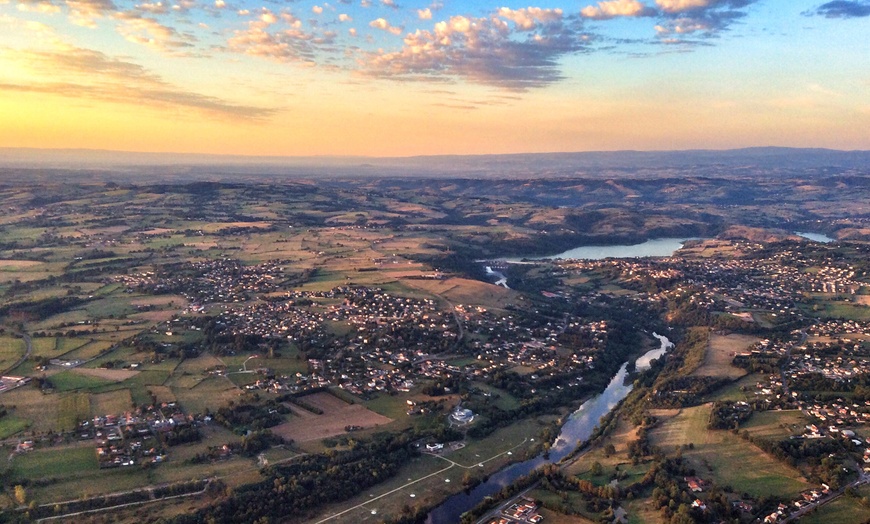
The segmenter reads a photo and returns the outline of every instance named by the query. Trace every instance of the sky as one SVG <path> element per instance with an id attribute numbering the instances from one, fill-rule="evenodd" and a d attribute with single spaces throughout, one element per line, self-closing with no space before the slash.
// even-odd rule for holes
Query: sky
<path id="1" fill-rule="evenodd" d="M 630 0 L 526 2 L 373 0 L 0 0 L 0 147 L 73 148 L 163 152 L 285 156 L 335 155 L 392 156 L 622 150 L 722 149 L 759 146 L 824 147 L 838 149 L 870 149 L 870 0 Z"/>

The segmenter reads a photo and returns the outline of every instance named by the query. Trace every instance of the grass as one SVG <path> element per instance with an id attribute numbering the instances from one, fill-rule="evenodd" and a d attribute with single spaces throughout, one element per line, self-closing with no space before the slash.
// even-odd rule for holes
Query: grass
<path id="1" fill-rule="evenodd" d="M 93 447 L 88 446 L 79 448 L 60 448 L 38 449 L 32 452 L 15 456 L 12 465 L 12 475 L 21 478 L 36 479 L 50 477 L 76 476 L 83 472 L 98 470 L 98 464 L 95 451 Z"/>
<path id="2" fill-rule="evenodd" d="M 78 374 L 70 370 L 65 370 L 50 377 L 50 381 L 57 392 L 63 392 L 87 389 L 95 389 L 113 382 L 102 379 Z"/>
<path id="3" fill-rule="evenodd" d="M 224 377 L 209 377 L 190 389 L 182 388 L 174 388 L 173 390 L 179 402 L 186 412 L 193 413 L 201 413 L 208 409 L 215 410 L 228 402 L 238 397 L 240 393 L 239 389 Z"/>
<path id="4" fill-rule="evenodd" d="M 855 523 L 862 522 L 866 522 L 870 517 L 870 508 L 864 505 L 858 500 L 847 495 L 845 495 L 834 501 L 821 507 L 800 519 L 801 524 Z M 859 496 L 866 497 L 870 494 L 867 487 L 863 487 L 858 490 Z"/>
<path id="5" fill-rule="evenodd" d="M 88 419 L 91 413 L 89 395 L 82 393 L 72 393 L 61 397 L 58 403 L 58 414 L 57 421 L 58 429 L 67 431 L 75 429 L 78 422 Z"/>
<path id="6" fill-rule="evenodd" d="M 69 360 L 73 359 L 86 360 L 96 357 L 113 345 L 110 341 L 93 340 L 63 355 L 64 359 Z"/>
<path id="7" fill-rule="evenodd" d="M 710 338 L 708 349 L 700 366 L 693 374 L 697 376 L 706 376 L 732 378 L 736 379 L 746 375 L 746 371 L 732 365 L 734 354 L 745 350 L 760 339 L 755 337 L 733 334 L 725 336 L 713 334 Z"/>
<path id="8" fill-rule="evenodd" d="M 20 358 L 24 355 L 26 347 L 24 341 L 18 338 L 8 336 L 0 337 L 0 372 L 4 371 L 11 366 Z"/>
<path id="9" fill-rule="evenodd" d="M 30 425 L 29 421 L 12 415 L 8 415 L 0 419 L 0 440 L 8 438 L 27 429 Z"/>
<path id="10" fill-rule="evenodd" d="M 810 422 L 805 415 L 799 410 L 793 411 L 767 411 L 754 413 L 750 419 L 740 427 L 740 431 L 747 431 L 754 437 L 762 438 L 768 440 L 780 440 L 785 439 L 794 434 L 802 434 L 804 426 Z"/>
<path id="11" fill-rule="evenodd" d="M 501 389 L 484 384 L 476 384 L 481 390 L 492 395 L 490 398 L 494 400 L 495 405 L 499 408 L 505 410 L 512 410 L 519 407 L 520 403 L 516 398 L 506 391 Z"/>
<path id="12" fill-rule="evenodd" d="M 128 411 L 132 408 L 132 397 L 129 389 L 121 389 L 115 391 L 90 395 L 90 411 L 92 416 L 98 416 L 110 414 L 120 415 Z"/>
<path id="13" fill-rule="evenodd" d="M 765 380 L 765 376 L 761 374 L 750 374 L 723 387 L 717 390 L 709 396 L 706 400 L 711 401 L 723 400 L 740 401 L 747 401 L 755 397 L 755 392 L 757 391 L 756 384 Z"/>
<path id="14" fill-rule="evenodd" d="M 659 410 L 658 414 L 663 420 L 651 433 L 651 443 L 666 452 L 671 452 L 684 445 L 693 444 L 694 449 L 683 451 L 683 456 L 690 460 L 701 477 L 715 479 L 720 486 L 730 486 L 757 496 L 766 495 L 790 497 L 809 486 L 797 471 L 777 461 L 755 446 L 726 431 L 713 431 L 706 428 L 712 406 L 708 404 L 680 410 Z M 745 466 L 751 464 L 751 468 Z"/>
<path id="15" fill-rule="evenodd" d="M 535 489 L 527 493 L 529 497 L 536 500 L 540 500 L 544 506 L 555 507 L 570 507 L 573 512 L 576 512 L 583 516 L 577 516 L 569 517 L 561 513 L 550 511 L 551 515 L 557 516 L 558 519 L 550 519 L 554 522 L 574 522 L 583 523 L 594 522 L 595 515 L 586 510 L 586 499 L 578 492 L 569 492 L 564 499 L 560 494 L 544 489 Z M 566 519 L 577 519 L 570 521 Z"/>
<path id="16" fill-rule="evenodd" d="M 57 395 L 45 395 L 37 388 L 26 386 L 2 394 L 3 405 L 15 406 L 14 417 L 28 421 L 33 431 L 42 432 L 52 430 L 57 431 L 58 406 Z"/>

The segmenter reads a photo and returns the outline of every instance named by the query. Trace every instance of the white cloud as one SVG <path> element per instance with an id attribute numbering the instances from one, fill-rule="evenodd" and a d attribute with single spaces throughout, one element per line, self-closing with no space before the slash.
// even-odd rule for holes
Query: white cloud
<path id="1" fill-rule="evenodd" d="M 323 11 L 323 7 L 319 6 L 320 5 L 316 5 L 312 7 L 312 12 L 316 14 L 321 14 Z"/>
<path id="2" fill-rule="evenodd" d="M 347 14 L 343 13 L 340 13 L 338 19 L 342 22 L 349 22 L 353 20 L 353 18 Z"/>
<path id="3" fill-rule="evenodd" d="M 711 0 L 656 0 L 656 4 L 664 11 L 668 13 L 676 13 L 706 7 L 711 4 Z"/>
<path id="4" fill-rule="evenodd" d="M 422 20 L 430 20 L 432 17 L 432 13 L 431 9 L 427 7 L 428 8 L 417 10 L 417 14 L 419 19 Z"/>
<path id="5" fill-rule="evenodd" d="M 545 24 L 562 20 L 563 13 L 561 9 L 546 9 L 531 7 L 514 10 L 506 7 L 502 7 L 497 12 L 498 16 L 510 20 L 515 23 L 517 27 L 523 30 L 530 30 L 534 29 L 540 24 Z"/>
<path id="6" fill-rule="evenodd" d="M 643 16 L 653 14 L 652 10 L 637 0 L 609 0 L 598 2 L 597 6 L 590 5 L 581 9 L 581 16 L 593 19 L 608 19 L 618 17 L 632 17 Z"/>
<path id="7" fill-rule="evenodd" d="M 397 36 L 401 34 L 403 30 L 403 28 L 396 26 L 392 26 L 389 21 L 383 18 L 377 18 L 369 23 L 369 26 L 378 29 L 385 31 Z"/>

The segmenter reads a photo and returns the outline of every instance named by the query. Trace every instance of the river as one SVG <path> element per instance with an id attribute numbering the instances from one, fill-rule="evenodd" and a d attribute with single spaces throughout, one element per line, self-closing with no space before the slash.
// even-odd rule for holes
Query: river
<path id="1" fill-rule="evenodd" d="M 485 497 L 493 495 L 517 479 L 546 464 L 557 462 L 573 451 L 579 443 L 589 438 L 601 417 L 610 412 L 632 390 L 632 384 L 626 384 L 628 362 L 625 362 L 604 391 L 585 402 L 564 422 L 559 435 L 553 443 L 547 456 L 543 454 L 528 460 L 510 465 L 490 476 L 487 481 L 480 484 L 467 493 L 463 492 L 450 497 L 430 512 L 426 522 L 430 524 L 454 524 L 459 521 L 462 514 L 479 504 Z M 641 371 L 648 368 L 653 360 L 660 357 L 673 346 L 666 337 L 653 333 L 660 343 L 660 347 L 649 351 L 635 361 L 636 370 Z"/>
<path id="2" fill-rule="evenodd" d="M 586 259 L 597 260 L 609 258 L 658 257 L 670 256 L 682 246 L 689 238 L 661 238 L 657 239 L 651 239 L 639 244 L 629 245 L 613 245 L 583 246 L 571 249 L 559 254 L 544 256 L 515 257 L 504 259 L 510 262 L 516 262 L 524 260 L 539 260 L 547 258 L 558 259 Z"/>

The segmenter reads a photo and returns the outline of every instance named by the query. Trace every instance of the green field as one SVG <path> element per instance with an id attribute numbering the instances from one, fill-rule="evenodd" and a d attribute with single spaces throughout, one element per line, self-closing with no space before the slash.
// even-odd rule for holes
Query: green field
<path id="1" fill-rule="evenodd" d="M 58 407 L 57 428 L 61 430 L 70 431 L 75 429 L 77 423 L 89 418 L 91 412 L 89 395 L 85 393 L 74 393 L 62 396 L 58 402 Z"/>
<path id="2" fill-rule="evenodd" d="M 694 464 L 699 476 L 714 478 L 720 486 L 730 486 L 755 496 L 770 495 L 789 497 L 810 486 L 799 472 L 774 459 L 755 446 L 727 431 L 706 429 L 712 405 L 705 405 L 683 409 L 677 414 L 661 412 L 662 422 L 650 434 L 652 444 L 668 452 L 691 443 L 695 449 L 683 451 L 683 456 Z M 753 464 L 747 469 L 746 464 Z"/>
<path id="3" fill-rule="evenodd" d="M 89 376 L 78 374 L 71 370 L 65 370 L 51 376 L 49 380 L 57 392 L 63 392 L 87 389 L 96 389 L 113 382 Z"/>
<path id="4" fill-rule="evenodd" d="M 860 499 L 852 497 L 848 495 L 844 495 L 838 499 L 821 507 L 800 519 L 801 524 L 857 523 L 866 522 L 870 517 L 870 507 L 866 506 Z M 870 488 L 865 486 L 857 490 L 858 496 L 863 498 L 870 496 Z"/>
<path id="5" fill-rule="evenodd" d="M 18 338 L 7 336 L 2 336 L 0 339 L 0 372 L 3 372 L 15 364 L 15 362 L 23 356 L 26 348 L 24 340 Z"/>
<path id="6" fill-rule="evenodd" d="M 95 451 L 91 445 L 77 448 L 56 448 L 40 449 L 27 453 L 16 455 L 12 463 L 12 474 L 20 478 L 38 479 L 48 477 L 60 477 L 77 475 L 82 472 L 98 470 L 98 464 Z"/>
<path id="7" fill-rule="evenodd" d="M 26 420 L 10 414 L 0 418 L 0 440 L 10 437 L 28 428 L 31 424 Z"/>

